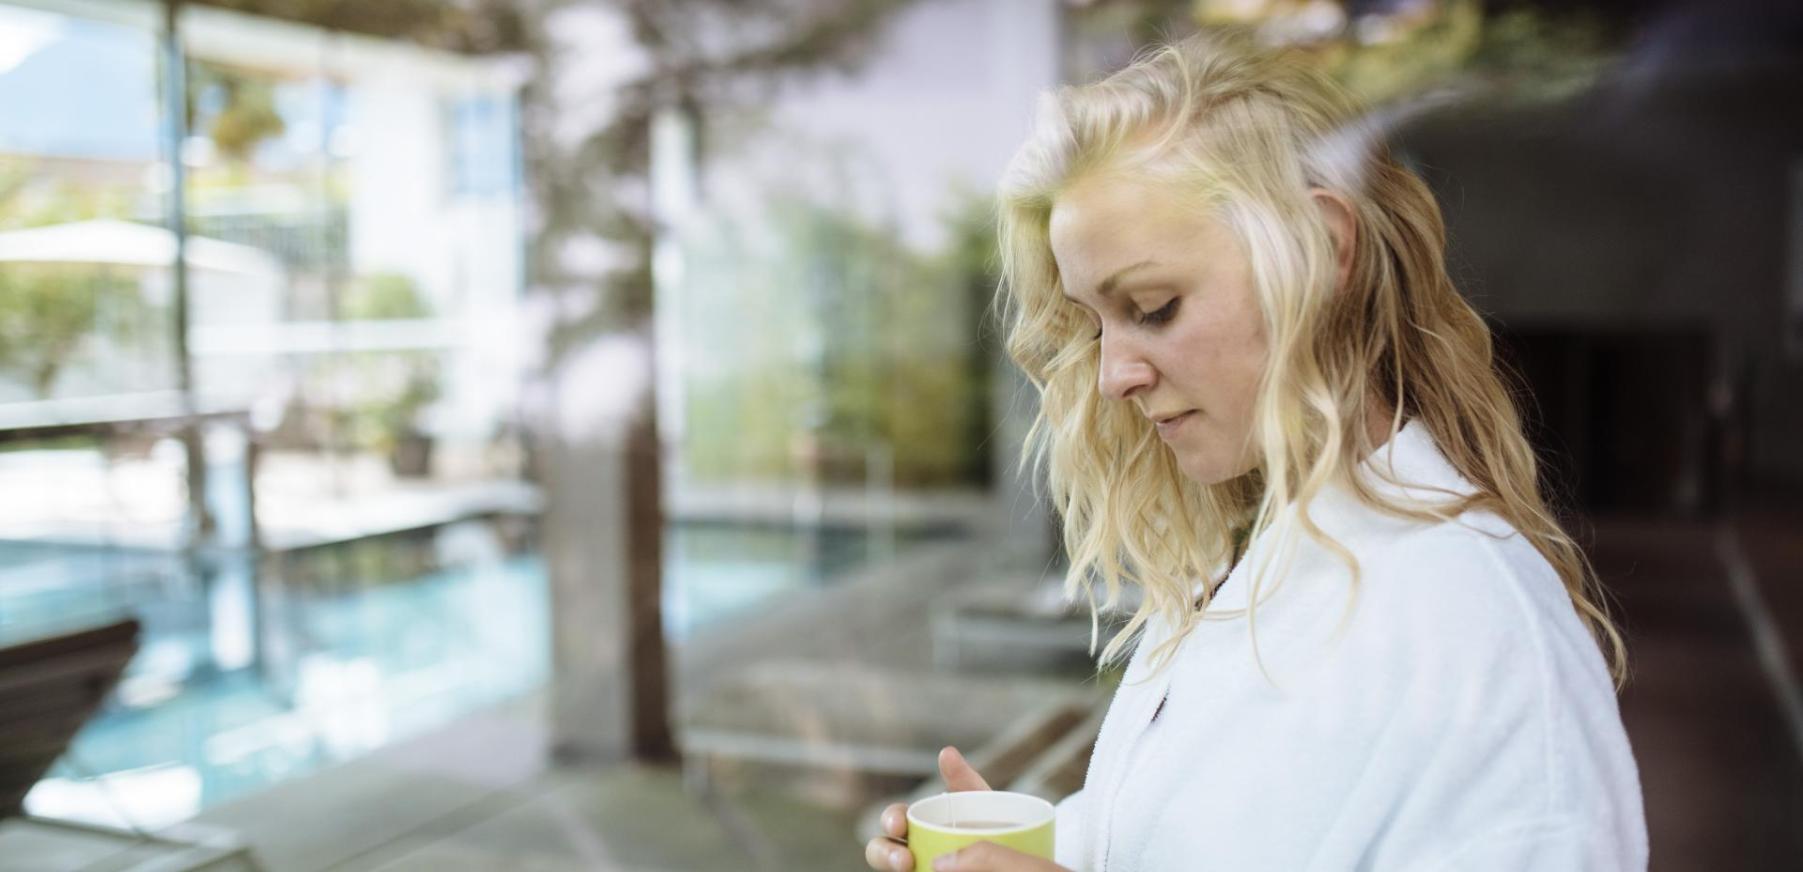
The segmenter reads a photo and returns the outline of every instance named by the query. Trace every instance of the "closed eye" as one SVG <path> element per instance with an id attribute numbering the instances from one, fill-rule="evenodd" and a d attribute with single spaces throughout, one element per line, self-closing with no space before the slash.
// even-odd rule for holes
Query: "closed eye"
<path id="1" fill-rule="evenodd" d="M 1173 318 L 1177 310 L 1179 298 L 1175 297 L 1158 309 L 1151 312 L 1140 315 L 1138 320 L 1141 325 L 1154 325 L 1166 323 Z"/>

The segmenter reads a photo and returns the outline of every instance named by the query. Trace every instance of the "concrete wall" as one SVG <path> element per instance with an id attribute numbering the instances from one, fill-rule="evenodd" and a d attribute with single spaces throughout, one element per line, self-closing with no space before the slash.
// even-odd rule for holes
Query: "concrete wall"
<path id="1" fill-rule="evenodd" d="M 1632 76 L 1622 74 L 1574 101 L 1544 108 L 1466 107 L 1435 115 L 1403 132 L 1402 145 L 1437 192 L 1446 218 L 1453 277 L 1478 308 L 1512 330 L 1589 332 L 1604 335 L 1695 331 L 1713 348 L 1705 364 L 1710 408 L 1695 408 L 1745 438 L 1742 476 L 1748 484 L 1803 483 L 1803 423 L 1796 377 L 1803 361 L 1785 347 L 1801 316 L 1787 299 L 1793 261 L 1802 247 L 1796 215 L 1803 205 L 1788 183 L 1803 152 L 1803 63 L 1771 59 L 1727 65 L 1668 63 Z"/>

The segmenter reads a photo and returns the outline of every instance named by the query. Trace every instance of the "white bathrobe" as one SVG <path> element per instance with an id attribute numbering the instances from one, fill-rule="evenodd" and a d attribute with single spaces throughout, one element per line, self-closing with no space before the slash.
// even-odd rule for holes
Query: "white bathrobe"
<path id="1" fill-rule="evenodd" d="M 1288 570 L 1265 580 L 1251 629 L 1244 613 L 1253 569 L 1283 535 L 1277 528 L 1259 536 L 1165 671 L 1152 676 L 1149 653 L 1169 633 L 1156 624 L 1140 643 L 1106 715 L 1082 790 L 1058 804 L 1056 857 L 1061 865 L 1083 872 L 1362 870 L 1485 872 L 1646 869 L 1648 846 L 1638 775 L 1604 662 L 1551 566 L 1505 522 L 1491 513 L 1467 513 L 1456 522 L 1419 523 L 1381 515 L 1337 488 L 1316 498 L 1309 512 L 1314 521 L 1355 555 L 1362 570 L 1356 600 L 1339 633 L 1352 577 L 1340 559 L 1302 536 Z M 1382 491 L 1428 500 L 1471 491 L 1418 422 L 1411 422 L 1358 471 Z M 1408 488 L 1377 483 L 1372 468 L 1385 463 Z M 1255 629 L 1259 652 L 1276 688 L 1254 662 L 1247 630 Z"/>

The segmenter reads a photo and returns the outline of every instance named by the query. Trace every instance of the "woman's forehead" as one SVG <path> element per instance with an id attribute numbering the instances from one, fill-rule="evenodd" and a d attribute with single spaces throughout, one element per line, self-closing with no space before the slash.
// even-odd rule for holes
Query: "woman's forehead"
<path id="1" fill-rule="evenodd" d="M 1204 211 L 1187 205 L 1180 197 L 1152 186 L 1130 181 L 1111 184 L 1088 183 L 1070 188 L 1054 200 L 1048 235 L 1067 295 L 1082 299 L 1099 291 L 1103 282 L 1125 269 L 1149 262 L 1156 266 L 1183 266 L 1218 256 L 1221 244 L 1228 239 L 1227 226 Z"/>

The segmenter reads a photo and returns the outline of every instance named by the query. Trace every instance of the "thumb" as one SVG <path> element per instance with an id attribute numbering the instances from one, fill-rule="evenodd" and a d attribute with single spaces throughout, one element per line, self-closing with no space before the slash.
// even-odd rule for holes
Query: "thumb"
<path id="1" fill-rule="evenodd" d="M 971 791 L 984 791 L 992 789 L 954 746 L 947 746 L 940 752 L 938 760 L 939 768 L 948 790 L 952 792 Z"/>

